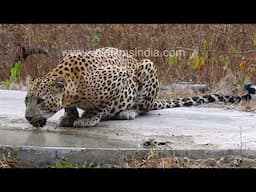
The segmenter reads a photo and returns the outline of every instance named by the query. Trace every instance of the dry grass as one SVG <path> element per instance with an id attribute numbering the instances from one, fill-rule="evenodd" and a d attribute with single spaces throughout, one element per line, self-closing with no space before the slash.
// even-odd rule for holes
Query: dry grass
<path id="1" fill-rule="evenodd" d="M 129 162 L 121 163 L 120 165 L 116 165 L 106 164 L 93 166 L 87 165 L 75 165 L 71 163 L 65 165 L 54 167 L 57 168 L 256 168 L 256 161 L 255 157 L 245 157 L 237 155 L 228 155 L 214 158 L 198 159 L 194 159 L 187 157 L 179 157 L 172 155 L 167 156 L 163 157 L 159 156 L 149 155 L 141 159 L 134 159 Z M 19 161 L 10 159 L 8 160 L 0 160 L 0 168 L 22 168 Z"/>
<path id="2" fill-rule="evenodd" d="M 176 158 L 174 156 L 166 157 L 155 157 L 152 155 L 150 155 L 146 157 L 145 158 L 140 160 L 136 159 L 135 159 L 131 162 L 124 165 L 124 167 L 129 168 L 174 168 L 178 166 L 177 163 Z"/>
<path id="3" fill-rule="evenodd" d="M 3 159 L 1 160 L 0 158 L 0 168 L 15 168 L 19 167 L 19 163 L 21 163 L 17 160 L 11 159 Z"/>
<path id="4" fill-rule="evenodd" d="M 240 54 L 231 54 L 234 52 L 253 49 L 256 47 L 256 25 L 247 25 L 234 24 L 230 25 L 206 24 L 107 24 L 12 24 L 2 24 L 0 27 L 0 54 L 1 58 L 0 65 L 0 82 L 7 79 L 17 51 L 17 44 L 32 46 L 44 46 L 61 50 L 80 49 L 92 49 L 100 47 L 109 46 L 133 50 L 136 48 L 145 50 L 149 48 L 160 50 L 179 50 L 186 47 L 186 56 L 173 65 L 168 64 L 168 57 L 149 57 L 157 65 L 159 77 L 163 85 L 171 82 L 188 81 L 195 83 L 208 83 L 213 87 L 222 79 L 230 73 L 237 78 L 238 86 L 246 80 L 255 81 L 255 71 L 248 66 L 254 66 L 255 58 L 255 52 Z M 39 76 L 44 74 L 57 64 L 55 55 L 48 56 L 42 55 L 34 55 L 28 57 L 23 64 L 22 80 L 28 75 Z M 199 56 L 204 57 L 205 61 L 203 65 L 198 67 L 194 67 L 189 64 L 190 58 L 194 49 L 199 49 Z M 228 81 L 225 86 L 229 89 L 233 89 L 237 86 Z M 223 62 L 223 57 L 228 58 L 228 63 Z M 242 61 L 244 63 L 241 68 Z M 142 57 L 137 58 L 142 60 Z"/>
<path id="5" fill-rule="evenodd" d="M 255 157 L 245 157 L 237 155 L 229 155 L 212 158 L 200 159 L 194 159 L 187 157 L 178 157 L 174 155 L 170 155 L 165 157 L 157 156 L 151 154 L 142 159 L 135 159 L 130 162 L 127 162 L 117 167 L 126 168 L 251 168 L 256 167 L 256 161 Z"/>

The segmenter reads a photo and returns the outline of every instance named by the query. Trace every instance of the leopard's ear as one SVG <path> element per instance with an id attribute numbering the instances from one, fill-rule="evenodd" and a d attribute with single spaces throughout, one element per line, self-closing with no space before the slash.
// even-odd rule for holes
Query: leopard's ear
<path id="1" fill-rule="evenodd" d="M 58 92 L 63 92 L 65 89 L 65 85 L 66 85 L 64 77 L 57 77 L 55 81 L 55 90 Z"/>
<path id="2" fill-rule="evenodd" d="M 26 84 L 30 87 L 33 82 L 34 82 L 35 78 L 33 78 L 33 77 L 29 75 L 30 76 L 27 76 L 26 80 Z"/>
<path id="3" fill-rule="evenodd" d="M 27 82 L 31 83 L 32 82 L 36 79 L 35 78 L 29 75 L 28 77 L 27 75 Z"/>

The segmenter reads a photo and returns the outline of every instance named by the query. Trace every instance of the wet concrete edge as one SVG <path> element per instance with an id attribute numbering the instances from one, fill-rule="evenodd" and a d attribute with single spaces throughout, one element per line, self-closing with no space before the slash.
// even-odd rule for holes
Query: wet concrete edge
<path id="1" fill-rule="evenodd" d="M 0 158 L 6 157 L 15 158 L 20 161 L 20 166 L 26 168 L 43 168 L 54 167 L 56 162 L 61 162 L 66 161 L 72 164 L 84 164 L 88 165 L 92 163 L 96 165 L 119 165 L 124 162 L 126 162 L 135 158 L 140 159 L 153 152 L 155 154 L 162 156 L 167 156 L 174 155 L 178 157 L 187 157 L 195 159 L 199 159 L 214 158 L 223 156 L 232 155 L 251 157 L 256 157 L 256 150 L 242 150 L 238 149 L 220 150 L 183 150 L 161 149 L 148 149 L 140 148 L 136 149 L 130 148 L 83 148 L 59 147 L 46 147 L 24 146 L 20 146 L 0 145 Z"/>

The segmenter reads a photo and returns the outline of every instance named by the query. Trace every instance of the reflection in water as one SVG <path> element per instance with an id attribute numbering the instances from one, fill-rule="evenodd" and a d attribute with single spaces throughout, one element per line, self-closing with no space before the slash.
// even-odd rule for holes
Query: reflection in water
<path id="1" fill-rule="evenodd" d="M 64 147 L 71 147 L 80 146 L 84 143 L 86 143 L 87 139 L 82 138 L 78 135 L 74 134 L 76 135 L 71 134 L 69 135 L 51 132 L 47 132 L 44 130 L 35 130 L 27 132 L 27 137 L 24 142 L 24 145 L 33 146 L 40 146 L 47 147 L 45 146 Z"/>
<path id="2" fill-rule="evenodd" d="M 97 148 L 101 148 L 130 147 L 128 146 L 134 147 L 134 143 L 127 142 L 122 140 L 115 137 L 110 137 L 107 135 L 105 136 L 89 133 L 89 131 L 82 130 L 76 131 L 78 130 L 71 130 L 59 132 L 49 132 L 45 130 L 35 130 L 19 131 L 19 133 L 16 131 L 0 130 L 0 144 L 13 145 L 39 146 L 42 147 L 74 147 Z"/>
<path id="3" fill-rule="evenodd" d="M 27 139 L 24 144 L 27 145 L 45 146 L 45 134 L 44 132 L 32 131 L 27 133 L 29 134 L 28 135 Z"/>

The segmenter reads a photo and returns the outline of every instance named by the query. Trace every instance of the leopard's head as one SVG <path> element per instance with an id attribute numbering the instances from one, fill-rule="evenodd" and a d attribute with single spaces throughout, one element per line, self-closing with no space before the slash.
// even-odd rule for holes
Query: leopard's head
<path id="1" fill-rule="evenodd" d="M 40 77 L 42 78 L 38 78 L 31 80 L 30 84 L 29 89 L 25 98 L 26 111 L 25 112 L 25 117 L 28 121 L 31 124 L 35 127 L 43 127 L 46 123 L 47 119 L 49 118 L 62 108 L 62 98 L 64 94 L 65 90 L 65 79 L 62 77 Z"/>

